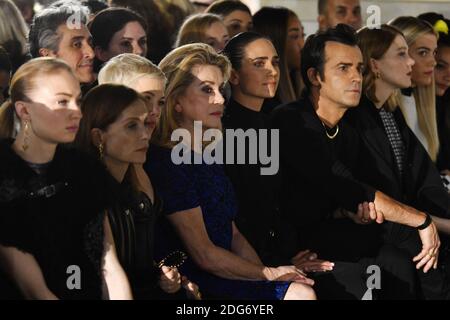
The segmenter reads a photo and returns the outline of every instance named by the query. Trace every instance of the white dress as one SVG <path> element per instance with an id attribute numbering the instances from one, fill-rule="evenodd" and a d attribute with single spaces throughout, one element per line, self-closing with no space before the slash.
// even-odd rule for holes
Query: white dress
<path id="1" fill-rule="evenodd" d="M 403 103 L 405 107 L 402 112 L 408 125 L 422 144 L 429 154 L 429 147 L 428 142 L 425 136 L 419 126 L 418 117 L 415 100 L 413 95 L 409 96 L 401 94 L 401 96 Z"/>

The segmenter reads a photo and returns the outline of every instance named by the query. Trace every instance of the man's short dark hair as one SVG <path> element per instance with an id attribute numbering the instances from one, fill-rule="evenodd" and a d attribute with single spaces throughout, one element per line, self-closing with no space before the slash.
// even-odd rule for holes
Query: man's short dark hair
<path id="1" fill-rule="evenodd" d="M 59 1 L 43 10 L 34 17 L 33 22 L 30 27 L 29 36 L 30 53 L 34 58 L 40 56 L 39 49 L 44 48 L 57 52 L 61 38 L 57 32 L 58 27 L 67 23 L 75 14 L 79 19 L 81 24 L 86 25 L 88 21 L 88 17 L 89 11 L 87 7 L 83 6 L 78 2 L 65 0 L 67 1 Z"/>
<path id="2" fill-rule="evenodd" d="M 315 34 L 308 37 L 302 50 L 301 57 L 301 72 L 305 87 L 306 92 L 309 93 L 312 85 L 308 77 L 307 72 L 311 67 L 317 70 L 321 78 L 324 79 L 325 49 L 326 42 L 331 41 L 340 43 L 351 46 L 357 46 L 356 32 L 352 27 L 344 24 L 338 24 L 336 27 L 327 29 L 326 31 L 319 31 Z"/>

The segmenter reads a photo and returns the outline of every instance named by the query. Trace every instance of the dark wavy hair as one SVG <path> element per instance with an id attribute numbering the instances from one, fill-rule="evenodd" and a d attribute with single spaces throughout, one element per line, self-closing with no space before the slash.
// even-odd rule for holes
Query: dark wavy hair
<path id="1" fill-rule="evenodd" d="M 146 31 L 149 45 L 147 54 L 147 58 L 157 65 L 171 49 L 173 41 L 172 35 L 176 33 L 176 30 L 173 30 L 170 23 L 155 3 L 150 0 L 110 0 L 110 5 L 113 7 L 125 7 L 139 13 L 143 18 L 147 25 Z"/>
<path id="2" fill-rule="evenodd" d="M 321 78 L 324 79 L 325 51 L 326 42 L 330 42 L 331 41 L 340 43 L 351 46 L 357 46 L 357 40 L 355 30 L 350 26 L 343 24 L 338 24 L 336 27 L 328 29 L 324 31 L 319 31 L 315 34 L 308 37 L 302 50 L 301 69 L 302 78 L 305 84 L 305 94 L 309 94 L 312 84 L 309 79 L 307 73 L 308 69 L 313 68 L 318 71 Z"/>

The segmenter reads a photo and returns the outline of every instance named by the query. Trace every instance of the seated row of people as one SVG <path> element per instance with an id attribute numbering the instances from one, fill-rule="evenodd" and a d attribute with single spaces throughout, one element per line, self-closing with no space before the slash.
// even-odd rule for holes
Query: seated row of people
<path id="1" fill-rule="evenodd" d="M 362 298 L 366 290 L 367 267 L 376 264 L 382 269 L 382 288 L 378 293 L 378 298 L 448 298 L 448 282 L 438 264 L 440 243 L 438 232 L 449 233 L 449 197 L 429 154 L 409 128 L 400 110 L 397 91 L 434 79 L 426 72 L 414 80 L 413 65 L 422 63 L 410 58 L 407 37 L 396 27 L 384 25 L 379 29 L 361 29 L 356 36 L 351 28 L 341 25 L 310 37 L 302 50 L 301 70 L 306 89 L 300 100 L 277 108 L 269 117 L 261 111 L 265 100 L 274 98 L 281 80 L 280 57 L 269 39 L 254 33 L 242 33 L 230 40 L 219 54 L 206 44 L 189 44 L 174 50 L 161 61 L 159 68 L 139 55 L 127 54 L 112 57 L 99 73 L 99 83 L 81 101 L 77 71 L 81 74 L 90 67 L 88 62 L 69 67 L 59 60 L 42 58 L 25 63 L 13 77 L 7 103 L 1 107 L 0 129 L 5 157 L 1 180 L 2 198 L 0 248 L 4 268 L 25 297 L 52 298 L 132 298 L 157 297 L 154 286 L 158 281 L 165 292 L 177 292 L 182 284 L 193 298 L 199 298 L 198 285 L 205 297 L 245 299 L 299 299 Z M 277 143 L 265 140 L 264 129 L 278 129 L 280 136 L 280 173 L 270 176 L 260 175 L 265 163 L 238 165 L 226 162 L 225 169 L 219 164 L 174 164 L 173 148 L 180 144 L 172 136 L 182 131 L 195 138 L 182 147 L 188 158 L 196 157 L 216 144 L 205 143 L 196 135 L 195 122 L 200 120 L 203 129 L 257 129 L 258 147 L 277 153 Z M 83 269 L 80 288 L 68 286 L 68 272 L 74 266 Z M 422 34 L 436 38 L 435 32 L 426 25 Z M 80 36 L 81 46 L 90 47 L 88 38 Z M 180 263 L 167 263 L 175 254 L 180 256 Z M 231 95 L 225 102 L 228 81 Z M 433 45 L 425 46 L 427 53 L 433 51 Z M 72 148 L 59 145 L 75 142 Z M 190 256 L 185 263 L 182 250 Z M 247 144 L 246 155 L 254 148 Z M 45 78 L 47 86 L 38 86 Z"/>
<path id="2" fill-rule="evenodd" d="M 151 8 L 141 3 L 131 4 L 127 1 L 111 1 L 112 7 L 96 13 L 96 7 L 91 6 L 96 14 L 91 20 L 88 15 L 87 8 L 76 1 L 61 0 L 54 3 L 37 14 L 32 23 L 29 38 L 32 57 L 51 56 L 62 58 L 73 67 L 81 83 L 92 83 L 102 64 L 120 53 L 129 52 L 144 56 L 155 56 L 150 52 L 162 42 L 153 42 L 155 23 L 144 14 Z M 303 85 L 300 72 L 301 51 L 304 41 L 303 26 L 295 13 L 286 8 L 263 7 L 252 16 L 247 6 L 239 1 L 224 0 L 215 2 L 208 8 L 207 13 L 188 17 L 178 34 L 179 45 L 194 42 L 205 42 L 215 47 L 217 51 L 222 50 L 227 40 L 239 31 L 247 31 L 251 28 L 271 39 L 280 57 L 280 82 L 275 97 L 265 100 L 262 111 L 269 112 L 279 104 L 297 100 L 300 96 Z M 403 90 L 403 95 L 399 97 L 399 105 L 405 115 L 408 124 L 427 150 L 430 156 L 442 171 L 444 182 L 449 186 L 448 165 L 448 125 L 446 108 L 440 108 L 435 104 L 446 104 L 446 99 L 435 99 L 433 84 L 433 70 L 436 63 L 433 53 L 436 51 L 442 62 L 448 36 L 448 23 L 442 15 L 429 13 L 418 16 L 421 20 L 411 17 L 400 17 L 390 23 L 402 30 L 407 38 L 410 48 L 409 52 L 416 61 L 412 74 L 414 90 Z M 13 36 L 0 35 L 0 44 L 7 47 L 13 62 L 13 71 L 29 58 L 27 52 L 27 27 L 19 11 L 10 0 L 4 0 L 2 4 L 2 12 L 6 17 L 15 16 L 11 23 L 6 23 L 4 27 L 8 34 L 12 32 Z M 319 8 L 321 29 L 335 24 L 339 19 L 330 17 L 335 3 L 328 1 L 320 1 Z M 435 77 L 439 84 L 436 88 L 436 94 L 442 96 L 448 86 L 447 72 L 440 62 L 436 67 Z M 361 24 L 360 8 L 357 1 L 351 1 L 352 5 L 346 7 L 348 19 L 346 23 L 357 26 Z M 71 19 L 74 9 L 79 17 L 79 28 L 64 27 L 64 22 Z M 166 52 L 154 61 L 159 62 Z M 92 86 L 88 86 L 82 90 L 85 92 Z M 233 25 L 240 27 L 233 31 Z M 17 48 L 12 51 L 11 45 Z M 140 14 L 145 15 L 145 20 Z"/>

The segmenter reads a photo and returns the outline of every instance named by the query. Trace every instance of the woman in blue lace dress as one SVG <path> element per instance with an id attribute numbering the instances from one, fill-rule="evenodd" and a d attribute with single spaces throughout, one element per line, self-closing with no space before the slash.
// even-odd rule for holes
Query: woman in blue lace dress
<path id="1" fill-rule="evenodd" d="M 212 145 L 202 144 L 199 138 L 191 141 L 186 137 L 194 135 L 194 121 L 201 121 L 202 129 L 216 129 L 215 133 L 220 132 L 224 103 L 224 99 L 221 92 L 230 72 L 230 64 L 227 58 L 214 52 L 213 48 L 205 44 L 189 44 L 174 50 L 161 61 L 160 67 L 168 79 L 166 90 L 167 103 L 162 113 L 161 123 L 157 130 L 157 146 L 151 146 L 150 155 L 145 168 L 152 177 L 153 181 L 163 200 L 163 212 L 167 218 L 168 223 L 158 228 L 159 238 L 164 240 L 159 242 L 156 254 L 162 257 L 175 250 L 186 250 L 191 258 L 179 270 L 199 285 L 205 297 L 228 299 L 315 299 L 315 293 L 309 285 L 313 282 L 294 266 L 266 267 L 234 223 L 236 207 L 233 189 L 220 164 L 194 164 L 192 160 L 197 160 Z M 173 136 L 184 137 L 182 143 L 171 141 Z M 180 164 L 180 154 L 184 161 Z"/>

